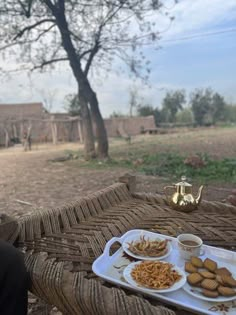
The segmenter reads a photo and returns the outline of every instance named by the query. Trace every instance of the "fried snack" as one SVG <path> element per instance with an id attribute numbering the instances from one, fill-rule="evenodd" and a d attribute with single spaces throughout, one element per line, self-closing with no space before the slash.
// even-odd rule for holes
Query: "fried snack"
<path id="1" fill-rule="evenodd" d="M 217 268 L 217 263 L 214 261 L 208 258 L 207 257 L 204 261 L 203 266 L 208 270 L 211 272 L 214 272 Z"/>
<path id="2" fill-rule="evenodd" d="M 220 295 L 227 296 L 232 296 L 236 295 L 236 291 L 234 289 L 227 287 L 223 286 L 219 286 L 217 289 L 220 294 Z"/>
<path id="3" fill-rule="evenodd" d="M 217 275 L 216 274 L 216 278 L 215 278 L 217 282 L 221 285 L 225 285 L 224 284 L 222 277 L 223 276 Z"/>
<path id="4" fill-rule="evenodd" d="M 168 250 L 167 245 L 168 240 L 159 240 L 151 241 L 147 238 L 145 240 L 145 236 L 141 236 L 139 241 L 133 241 L 130 243 L 128 243 L 129 247 L 128 248 L 133 254 L 138 255 L 150 257 L 158 257 L 162 256 L 166 254 Z"/>
<path id="5" fill-rule="evenodd" d="M 197 286 L 203 279 L 203 277 L 198 273 L 191 273 L 191 274 L 187 276 L 187 281 L 190 285 L 195 286 Z"/>
<path id="6" fill-rule="evenodd" d="M 199 273 L 203 278 L 214 279 L 216 278 L 216 275 L 215 274 L 208 271 L 199 271 Z"/>
<path id="7" fill-rule="evenodd" d="M 205 296 L 211 298 L 216 298 L 221 295 L 221 296 L 225 296 L 229 297 L 232 296 L 236 296 L 236 278 L 233 277 L 230 271 L 225 267 L 217 268 L 217 262 L 207 257 L 200 268 L 201 262 L 202 262 L 200 258 L 193 256 L 190 262 L 185 263 L 185 271 L 191 273 L 187 278 L 188 283 L 192 286 L 198 287 L 202 288 L 201 293 Z M 192 268 L 196 268 L 198 273 L 190 271 L 195 269 Z"/>
<path id="8" fill-rule="evenodd" d="M 182 277 L 177 271 L 173 269 L 173 264 L 157 261 L 143 261 L 134 267 L 131 273 L 132 278 L 136 281 L 138 285 L 145 287 L 159 290 L 162 289 L 168 289 L 182 278 Z"/>
<path id="9" fill-rule="evenodd" d="M 216 289 L 219 285 L 217 281 L 210 279 L 204 279 L 201 283 L 201 287 L 208 290 L 212 291 L 216 290 Z"/>
<path id="10" fill-rule="evenodd" d="M 192 265 L 196 267 L 197 268 L 202 268 L 203 267 L 203 263 L 201 259 L 195 256 L 192 256 L 190 262 L 191 260 Z"/>
<path id="11" fill-rule="evenodd" d="M 224 275 L 219 276 L 221 277 L 221 281 L 220 283 L 228 287 L 236 287 L 236 281 L 232 276 Z"/>
<path id="12" fill-rule="evenodd" d="M 196 273 L 197 272 L 197 268 L 193 266 L 191 262 L 186 262 L 185 265 L 185 271 L 191 273 Z"/>
<path id="13" fill-rule="evenodd" d="M 215 271 L 216 274 L 221 276 L 222 275 L 226 275 L 231 276 L 232 274 L 231 273 L 227 268 L 223 267 L 221 268 L 217 268 Z"/>
<path id="14" fill-rule="evenodd" d="M 213 291 L 205 289 L 203 289 L 202 292 L 203 295 L 211 298 L 217 298 L 219 295 L 218 291 Z"/>

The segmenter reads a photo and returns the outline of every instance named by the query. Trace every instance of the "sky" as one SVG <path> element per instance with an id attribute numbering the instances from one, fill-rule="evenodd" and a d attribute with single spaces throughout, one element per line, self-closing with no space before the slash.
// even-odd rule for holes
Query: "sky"
<path id="1" fill-rule="evenodd" d="M 109 117 L 114 111 L 125 114 L 129 114 L 129 90 L 135 86 L 139 97 L 147 104 L 160 108 L 163 97 L 168 90 L 185 89 L 188 94 L 196 88 L 203 88 L 210 87 L 223 95 L 228 102 L 236 103 L 236 82 L 235 78 L 236 68 L 236 0 L 181 0 L 174 6 L 172 0 L 166 0 L 166 5 L 170 12 L 175 18 L 170 28 L 166 31 L 168 21 L 162 17 L 158 22 L 162 36 L 159 42 L 160 50 L 150 46 L 145 47 L 144 51 L 147 58 L 151 63 L 151 72 L 149 80 L 149 86 L 144 86 L 139 79 L 133 83 L 128 73 L 119 73 L 112 71 L 109 75 L 101 73 L 92 77 L 92 85 L 97 94 L 103 117 Z M 0 80 L 0 103 L 22 103 L 42 101 L 51 107 L 52 112 L 65 112 L 65 103 L 64 99 L 67 94 L 76 93 L 77 89 L 76 84 L 69 67 L 64 66 L 53 72 L 39 73 L 32 74 L 30 78 L 26 73 L 16 74 L 8 79 Z M 14 67 L 14 61 L 6 60 L 0 60 L 0 65 L 7 62 L 9 69 Z M 115 64 L 120 65 L 117 60 Z"/>

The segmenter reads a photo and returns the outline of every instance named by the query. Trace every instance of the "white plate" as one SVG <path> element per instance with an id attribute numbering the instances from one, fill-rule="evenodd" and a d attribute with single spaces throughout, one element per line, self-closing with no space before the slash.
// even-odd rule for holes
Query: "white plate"
<path id="1" fill-rule="evenodd" d="M 169 288 L 167 289 L 151 289 L 141 286 L 135 281 L 131 275 L 131 273 L 133 269 L 136 265 L 140 264 L 144 261 L 139 261 L 130 264 L 124 269 L 123 274 L 124 277 L 127 282 L 134 287 L 142 290 L 146 292 L 150 292 L 163 293 L 171 292 L 177 290 L 183 286 L 185 286 L 184 285 L 186 281 L 186 276 L 184 271 L 178 267 L 174 265 L 172 269 L 176 270 L 182 277 L 181 279 Z M 163 261 L 162 261 L 163 263 L 165 262 Z"/>
<path id="2" fill-rule="evenodd" d="M 171 252 L 172 248 L 170 241 L 167 242 L 167 253 L 161 256 L 157 257 L 153 257 L 137 255 L 133 253 L 129 250 L 129 244 L 127 243 L 131 243 L 133 241 L 139 241 L 141 236 L 145 236 L 146 240 L 147 238 L 151 241 L 157 241 L 155 240 L 162 241 L 169 238 L 167 236 L 167 238 L 156 236 L 155 233 L 144 231 L 143 233 L 137 232 L 137 234 L 135 234 L 131 235 L 126 238 L 125 239 L 122 244 L 123 249 L 128 255 L 140 260 L 161 260 L 169 256 Z"/>
<path id="3" fill-rule="evenodd" d="M 231 301 L 235 299 L 236 299 L 236 295 L 234 296 L 228 297 L 222 296 L 216 297 L 218 298 L 213 298 L 207 297 L 201 294 L 201 288 L 196 287 L 192 286 L 189 285 L 187 281 L 186 282 L 183 288 L 186 292 L 195 297 L 202 300 L 212 302 L 224 302 Z M 232 273 L 232 275 L 235 279 L 236 277 L 236 273 L 233 273 L 231 269 L 227 267 Z M 236 288 L 234 288 L 235 289 L 236 291 Z"/>

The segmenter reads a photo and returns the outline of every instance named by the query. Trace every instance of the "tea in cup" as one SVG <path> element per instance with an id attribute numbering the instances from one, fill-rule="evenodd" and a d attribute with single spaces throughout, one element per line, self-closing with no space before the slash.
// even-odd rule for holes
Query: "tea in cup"
<path id="1" fill-rule="evenodd" d="M 188 260 L 192 257 L 190 256 L 200 256 L 204 254 L 204 250 L 203 252 L 202 247 L 203 241 L 199 237 L 192 234 L 180 234 L 177 238 L 178 243 L 178 247 L 180 255 L 183 259 Z"/>

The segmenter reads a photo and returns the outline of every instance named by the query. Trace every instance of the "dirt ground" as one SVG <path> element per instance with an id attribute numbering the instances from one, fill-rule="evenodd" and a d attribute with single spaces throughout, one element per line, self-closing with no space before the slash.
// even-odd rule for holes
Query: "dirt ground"
<path id="1" fill-rule="evenodd" d="M 80 197 L 103 188 L 117 181 L 120 176 L 127 172 L 127 169 L 120 168 L 99 170 L 95 169 L 80 167 L 78 161 L 74 160 L 65 162 L 50 162 L 49 160 L 63 156 L 66 150 L 77 150 L 82 145 L 76 144 L 61 144 L 56 146 L 50 145 L 33 145 L 31 152 L 24 152 L 21 146 L 0 150 L 0 212 L 4 212 L 18 217 L 35 211 L 39 208 L 59 207 Z M 131 146 L 136 147 L 149 143 L 151 151 L 155 150 L 184 152 L 190 154 L 204 152 L 216 158 L 229 157 L 236 157 L 236 128 L 216 129 L 199 130 L 187 131 L 180 133 L 163 135 L 147 136 L 140 136 L 132 139 Z M 163 187 L 171 183 L 165 178 L 137 174 L 137 191 L 156 192 L 163 193 Z M 211 200 L 225 200 L 235 185 L 219 183 L 205 187 L 204 192 L 204 199 Z M 117 151 L 120 145 L 128 150 L 133 149 L 122 139 L 120 140 L 111 140 L 111 153 Z M 44 314 L 39 309 L 33 312 L 31 309 L 30 314 Z M 36 298 L 30 297 L 33 306 L 36 302 Z M 57 314 L 56 310 L 50 314 Z"/>
<path id="2" fill-rule="evenodd" d="M 99 170 L 95 169 L 80 167 L 78 161 L 59 162 L 53 163 L 48 160 L 65 155 L 65 150 L 78 150 L 79 144 L 63 144 L 55 146 L 50 145 L 34 145 L 32 152 L 23 152 L 21 146 L 0 150 L 0 212 L 5 212 L 12 215 L 20 216 L 39 208 L 58 207 L 65 203 L 73 201 L 80 197 L 105 187 L 113 183 L 128 170 L 120 168 Z M 155 150 L 155 146 L 163 152 L 172 150 L 187 153 L 206 152 L 212 156 L 219 157 L 236 157 L 236 128 L 222 129 L 204 130 L 200 132 L 192 131 L 179 134 L 162 135 L 142 137 L 137 137 L 132 140 L 133 146 L 145 145 L 146 140 L 150 144 L 151 150 Z M 152 176 L 147 176 L 136 173 L 138 183 L 137 190 L 163 193 L 163 186 L 170 183 L 168 179 Z M 232 188 L 236 188 L 231 184 L 217 184 L 205 187 L 204 194 L 204 198 L 208 200 L 222 200 L 226 198 Z M 120 146 L 127 146 L 127 150 L 133 150 L 123 141 L 111 141 L 111 152 L 116 150 Z"/>

